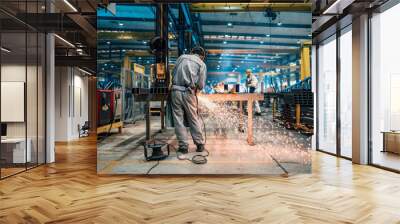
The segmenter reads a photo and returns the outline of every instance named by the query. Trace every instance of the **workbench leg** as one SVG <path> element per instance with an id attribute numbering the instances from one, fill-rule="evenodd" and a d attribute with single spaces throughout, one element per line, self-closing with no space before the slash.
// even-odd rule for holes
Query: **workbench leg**
<path id="1" fill-rule="evenodd" d="M 165 128 L 165 111 L 164 104 L 164 100 L 162 100 L 161 103 L 161 108 L 160 112 L 161 120 L 161 130 L 164 130 Z"/>
<path id="2" fill-rule="evenodd" d="M 248 135 L 247 140 L 249 145 L 253 146 L 254 144 L 255 146 L 253 139 L 253 100 L 249 100 L 248 103 L 248 131 L 247 129 Z"/>
<path id="3" fill-rule="evenodd" d="M 146 125 L 146 144 L 149 140 L 150 142 L 150 101 L 146 101 L 145 107 L 145 111 Z"/>
<path id="4" fill-rule="evenodd" d="M 243 102 L 241 101 L 239 101 L 239 130 L 240 132 L 244 132 L 244 124 L 243 109 Z"/>
<path id="5" fill-rule="evenodd" d="M 300 104 L 296 104 L 295 108 L 296 118 L 296 128 L 300 128 L 301 114 L 301 108 Z"/>
<path id="6" fill-rule="evenodd" d="M 276 106 L 276 104 L 275 106 L 276 102 L 275 98 L 273 98 L 272 105 L 272 120 L 274 121 L 275 120 Z"/>

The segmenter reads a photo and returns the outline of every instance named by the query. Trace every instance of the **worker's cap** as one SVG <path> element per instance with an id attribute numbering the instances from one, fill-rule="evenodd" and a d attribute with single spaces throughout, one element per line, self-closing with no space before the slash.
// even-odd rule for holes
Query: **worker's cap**
<path id="1" fill-rule="evenodd" d="M 196 54 L 200 56 L 203 56 L 204 58 L 206 57 L 206 53 L 205 49 L 199 46 L 197 46 L 193 48 L 192 47 L 191 54 Z"/>
<path id="2" fill-rule="evenodd" d="M 250 69 L 246 69 L 246 73 L 252 73 L 252 70 Z"/>

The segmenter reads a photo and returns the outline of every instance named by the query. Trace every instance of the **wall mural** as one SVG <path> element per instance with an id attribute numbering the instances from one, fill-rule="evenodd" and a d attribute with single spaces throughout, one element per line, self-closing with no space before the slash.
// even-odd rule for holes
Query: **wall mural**
<path id="1" fill-rule="evenodd" d="M 311 91 L 310 60 L 312 14 L 310 4 L 297 3 L 278 8 L 271 4 L 210 3 L 206 4 L 157 4 L 139 5 L 133 4 L 114 4 L 108 8 L 98 8 L 98 76 L 97 80 L 98 126 L 98 174 L 259 174 L 282 175 L 311 172 L 311 137 L 313 133 L 313 95 Z"/>

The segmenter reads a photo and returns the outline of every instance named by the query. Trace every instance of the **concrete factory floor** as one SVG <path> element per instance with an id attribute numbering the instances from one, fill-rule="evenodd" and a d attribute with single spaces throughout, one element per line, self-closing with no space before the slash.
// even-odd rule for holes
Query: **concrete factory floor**
<path id="1" fill-rule="evenodd" d="M 160 162 L 158 166 L 151 170 L 150 174 L 253 174 L 284 175 L 298 173 L 307 173 L 311 172 L 310 139 L 294 131 L 289 131 L 271 122 L 267 124 L 259 125 L 262 121 L 269 120 L 270 116 L 265 115 L 254 119 L 255 126 L 254 129 L 255 146 L 249 146 L 246 141 L 246 133 L 241 133 L 236 130 L 234 131 L 216 127 L 214 122 L 208 118 L 205 119 L 207 130 L 207 140 L 206 147 L 211 154 L 207 157 L 208 163 L 204 165 L 197 165 L 187 161 L 178 160 L 174 148 L 177 148 L 177 141 L 172 128 L 159 133 L 160 125 L 160 117 L 152 117 L 151 122 L 152 132 L 155 136 L 156 142 L 167 142 L 173 145 L 171 149 L 171 154 L 169 158 Z M 144 160 L 143 147 L 139 142 L 145 139 L 145 121 L 138 121 L 137 123 L 123 128 L 122 134 L 113 134 L 98 143 L 98 158 L 97 168 L 99 174 L 145 174 L 158 162 L 147 162 Z M 191 158 L 195 153 L 195 145 L 190 144 L 190 152 L 186 157 Z"/>

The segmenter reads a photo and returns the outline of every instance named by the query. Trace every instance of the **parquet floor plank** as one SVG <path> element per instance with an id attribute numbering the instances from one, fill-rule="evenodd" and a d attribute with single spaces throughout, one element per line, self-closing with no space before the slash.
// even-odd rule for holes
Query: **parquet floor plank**
<path id="1" fill-rule="evenodd" d="M 400 175 L 372 167 L 355 165 L 348 161 L 317 152 L 313 152 L 313 173 L 290 176 L 286 178 L 274 176 L 256 176 L 246 175 L 224 176 L 131 176 L 127 175 L 115 176 L 97 176 L 96 171 L 96 138 L 88 138 L 67 144 L 57 144 L 57 163 L 43 166 L 4 180 L 0 181 L 0 223 L 116 223 L 120 224 L 127 223 L 248 223 L 392 223 L 400 223 Z"/>

